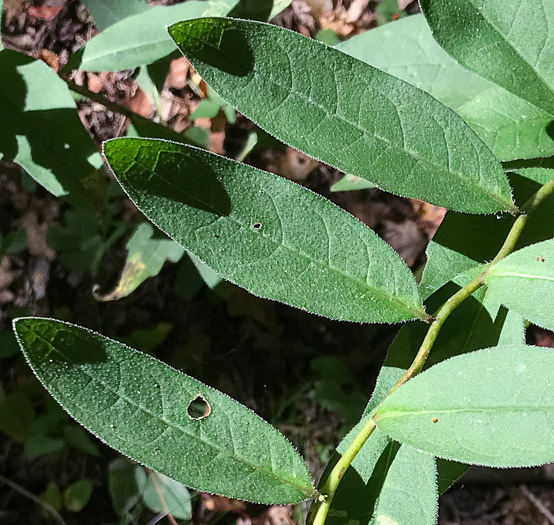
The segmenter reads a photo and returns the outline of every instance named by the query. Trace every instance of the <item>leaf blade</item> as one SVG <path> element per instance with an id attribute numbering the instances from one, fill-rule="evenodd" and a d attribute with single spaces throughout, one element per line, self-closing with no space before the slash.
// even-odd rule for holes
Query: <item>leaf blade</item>
<path id="1" fill-rule="evenodd" d="M 489 286 L 490 292 L 498 301 L 521 314 L 528 320 L 547 329 L 554 330 L 554 311 L 548 307 L 554 295 L 554 238 L 525 247 L 514 252 L 504 259 L 490 268 L 485 275 L 485 282 Z"/>
<path id="2" fill-rule="evenodd" d="M 125 190 L 142 212 L 163 231 L 226 279 L 258 295 L 335 319 L 363 322 L 391 322 L 426 317 L 411 273 L 395 252 L 363 224 L 321 197 L 285 179 L 189 146 L 156 140 L 119 139 L 105 142 L 104 152 L 111 168 Z"/>
<path id="3" fill-rule="evenodd" d="M 33 371 L 53 396 L 71 416 L 109 445 L 147 466 L 196 489 L 254 501 L 277 503 L 296 502 L 310 497 L 313 491 L 311 480 L 303 460 L 285 437 L 247 408 L 221 393 L 147 355 L 84 328 L 50 319 L 22 318 L 14 320 L 14 329 L 23 352 Z M 200 394 L 211 407 L 210 415 L 200 420 L 193 420 L 187 414 L 188 404 Z M 204 468 L 210 461 L 213 468 Z"/>
<path id="4" fill-rule="evenodd" d="M 554 154 L 554 141 L 548 129 L 554 121 L 554 112 L 547 112 L 471 71 L 464 68 L 449 55 L 437 44 L 423 15 L 413 15 L 356 36 L 336 46 L 342 51 L 352 56 L 414 85 L 427 92 L 454 110 L 469 124 L 501 161 L 508 161 L 521 158 L 532 158 Z"/>
<path id="5" fill-rule="evenodd" d="M 83 2 L 94 18 L 98 31 L 103 31 L 108 27 L 131 15 L 138 14 L 149 10 L 149 7 L 144 0 L 127 0 L 116 2 L 112 2 L 108 0 L 83 0 Z"/>
<path id="6" fill-rule="evenodd" d="M 218 3 L 213 3 L 195 0 L 184 3 L 170 6 L 156 6 L 123 19 L 111 25 L 101 33 L 89 40 L 81 50 L 70 60 L 70 64 L 76 68 L 87 71 L 116 71 L 146 65 L 164 57 L 175 51 L 175 47 L 165 28 L 176 20 L 192 18 L 219 14 L 224 16 L 239 0 L 224 0 Z"/>
<path id="7" fill-rule="evenodd" d="M 552 440 L 554 433 L 554 395 L 551 386 L 551 371 L 554 367 L 554 354 L 547 348 L 514 345 L 496 347 L 454 357 L 435 366 L 408 382 L 386 399 L 378 411 L 375 419 L 380 429 L 395 439 L 437 456 L 466 463 L 500 467 L 519 467 L 540 465 L 554 460 L 554 448 Z"/>
<path id="8" fill-rule="evenodd" d="M 446 0 L 421 0 L 421 7 L 437 41 L 446 51 L 465 67 L 471 70 L 551 113 L 554 111 L 554 74 L 551 69 L 550 65 L 554 56 L 554 41 L 548 37 L 548 29 L 554 21 L 554 8 L 551 2 L 540 0 L 528 2 L 524 0 L 510 2 L 509 6 L 500 0 L 487 0 L 479 2 L 475 0 Z"/>
<path id="9" fill-rule="evenodd" d="M 93 193 L 84 187 L 83 180 L 87 175 L 92 176 L 101 163 L 94 144 L 80 122 L 74 101 L 65 83 L 43 62 L 11 50 L 3 49 L 0 53 L 0 92 L 4 101 L 0 134 L 0 154 L 20 165 L 34 180 L 54 195 L 65 199 L 74 205 L 91 209 L 94 203 Z"/>
<path id="10" fill-rule="evenodd" d="M 203 77 L 221 96 L 264 129 L 290 145 L 345 172 L 367 179 L 386 190 L 460 210 L 477 213 L 486 213 L 513 208 L 508 185 L 498 161 L 472 130 L 455 113 L 416 88 L 334 49 L 286 30 L 261 23 L 227 19 L 206 18 L 182 22 L 169 27 L 169 32 L 181 50 Z M 360 99 L 368 98 L 373 103 L 360 105 Z"/>

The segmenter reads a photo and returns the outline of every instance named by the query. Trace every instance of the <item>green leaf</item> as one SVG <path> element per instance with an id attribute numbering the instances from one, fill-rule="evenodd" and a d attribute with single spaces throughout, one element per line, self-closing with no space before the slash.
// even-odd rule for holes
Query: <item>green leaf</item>
<path id="1" fill-rule="evenodd" d="M 104 143 L 104 153 L 117 179 L 138 208 L 157 226 L 223 277 L 259 296 L 275 300 L 335 319 L 365 322 L 396 322 L 426 316 L 420 303 L 414 278 L 408 268 L 394 251 L 367 227 L 323 198 L 285 179 L 189 146 L 154 140 L 117 139 Z"/>
<path id="2" fill-rule="evenodd" d="M 111 462 L 109 466 L 108 485 L 113 508 L 119 516 L 128 516 L 132 508 L 137 504 L 140 499 L 147 481 L 147 477 L 144 468 L 131 462 L 125 458 L 117 458 Z"/>
<path id="3" fill-rule="evenodd" d="M 166 261 L 177 262 L 183 255 L 185 250 L 179 245 L 164 235 L 155 234 L 154 229 L 149 223 L 141 223 L 127 243 L 127 256 L 125 265 L 118 283 L 112 291 L 106 294 L 94 293 L 97 299 L 103 301 L 112 301 L 128 296 L 149 277 L 156 276 L 161 270 Z"/>
<path id="4" fill-rule="evenodd" d="M 390 459 L 391 463 L 387 471 L 375 505 L 373 518 L 368 522 L 372 525 L 397 525 L 401 524 L 420 525 L 435 525 L 438 508 L 437 478 L 435 461 L 432 455 L 423 453 L 403 444 L 394 457 Z"/>
<path id="5" fill-rule="evenodd" d="M 170 34 L 194 67 L 219 95 L 262 128 L 293 147 L 342 171 L 368 180 L 385 190 L 467 212 L 486 213 L 514 208 L 508 184 L 499 162 L 467 124 L 451 110 L 420 90 L 335 49 L 281 28 L 257 22 L 208 18 L 178 23 L 169 28 Z"/>
<path id="6" fill-rule="evenodd" d="M 33 179 L 55 196 L 62 197 L 75 206 L 91 208 L 93 204 L 93 196 L 83 185 L 84 177 L 92 174 L 101 163 L 100 158 L 92 141 L 82 126 L 77 114 L 75 102 L 66 84 L 43 62 L 4 48 L 0 53 L 0 93 L 2 97 L 2 124 L 0 128 L 0 155 L 19 164 Z"/>
<path id="7" fill-rule="evenodd" d="M 420 287 L 423 298 L 428 297 L 446 283 L 474 267 L 489 262 L 495 257 L 514 222 L 516 218 L 504 216 L 471 216 L 449 211 L 426 249 L 427 261 Z M 554 225 L 552 221 L 554 214 L 554 195 L 551 195 L 529 219 L 516 247 L 520 248 L 554 237 Z M 520 206 L 554 176 L 554 170 L 539 168 L 527 168 L 508 173 L 513 188 L 516 203 Z"/>
<path id="8" fill-rule="evenodd" d="M 554 331 L 554 309 L 548 306 L 554 296 L 554 239 L 550 239 L 516 251 L 490 268 L 486 273 L 485 280 L 493 297 L 509 308 L 514 310 L 533 323 Z"/>
<path id="9" fill-rule="evenodd" d="M 69 66 L 87 71 L 116 71 L 146 65 L 166 56 L 175 50 L 175 46 L 167 32 L 166 27 L 177 20 L 185 20 L 199 17 L 225 15 L 239 0 L 228 0 L 213 3 L 202 1 L 192 0 L 184 3 L 171 6 L 157 6 L 140 13 L 129 16 L 115 23 L 87 42 L 83 48 L 70 59 Z"/>
<path id="10" fill-rule="evenodd" d="M 54 482 L 50 481 L 47 486 L 44 492 L 41 494 L 40 499 L 42 501 L 53 507 L 56 511 L 60 511 L 63 506 L 63 497 L 58 485 Z"/>
<path id="11" fill-rule="evenodd" d="M 358 178 L 352 175 L 344 175 L 344 177 L 333 185 L 330 190 L 333 192 L 348 191 L 352 191 L 366 189 L 370 189 L 376 186 L 365 179 Z"/>
<path id="12" fill-rule="evenodd" d="M 399 11 L 399 5 L 398 0 L 381 0 L 376 8 L 377 22 L 379 26 L 390 23 L 395 17 L 402 17 L 406 15 L 405 11 Z"/>
<path id="13" fill-rule="evenodd" d="M 438 456 L 466 463 L 497 467 L 518 467 L 540 465 L 554 460 L 554 390 L 552 386 L 552 371 L 554 367 L 554 354 L 551 349 L 518 345 L 497 347 L 462 355 L 440 363 L 406 383 L 383 402 L 375 418 L 379 428 L 394 439 Z"/>
<path id="14" fill-rule="evenodd" d="M 113 0 L 81 0 L 88 10 L 92 15 L 96 23 L 96 27 L 100 33 L 108 27 L 130 16 L 144 12 L 150 9 L 147 3 L 143 0 L 118 0 L 114 2 Z"/>
<path id="15" fill-rule="evenodd" d="M 434 40 L 429 27 L 422 15 L 414 15 L 382 27 L 358 35 L 338 45 L 339 50 L 410 83 L 429 93 L 458 113 L 493 151 L 497 157 L 504 161 L 520 158 L 531 158 L 554 154 L 554 140 L 550 130 L 554 121 L 554 112 L 548 112 L 515 95 L 495 84 L 464 68 L 448 55 Z"/>
<path id="16" fill-rule="evenodd" d="M 177 519 L 190 520 L 192 516 L 192 510 L 191 495 L 185 486 L 180 483 L 160 474 L 152 472 L 148 477 L 142 496 L 144 502 L 149 509 L 156 513 L 168 513 Z"/>
<path id="17" fill-rule="evenodd" d="M 549 29 L 554 23 L 554 4 L 549 0 L 515 0 L 508 3 L 503 0 L 421 0 L 420 5 L 438 43 L 462 65 L 550 113 L 554 113 L 554 71 L 551 66 L 554 59 L 554 41 L 549 36 Z"/>
<path id="18" fill-rule="evenodd" d="M 433 351 L 430 355 L 426 367 L 457 355 L 499 344 L 524 344 L 524 329 L 521 317 L 500 307 L 497 302 L 491 300 L 485 289 L 481 289 L 456 309 L 446 321 L 438 337 Z M 395 450 L 387 436 L 378 427 L 354 460 L 351 468 L 347 470 L 333 500 L 333 508 L 340 513 L 328 518 L 329 525 L 344 525 L 344 520 L 339 516 L 345 513 L 352 519 L 360 520 L 360 525 L 365 525 L 373 514 L 373 503 L 381 489 L 380 485 Z M 338 446 L 334 461 L 344 452 L 361 426 L 373 412 L 391 388 L 410 366 L 426 334 L 427 327 L 421 324 L 406 323 L 389 348 L 386 360 L 377 380 L 376 387 L 360 421 Z M 439 491 L 443 492 L 467 469 L 467 465 L 440 460 L 437 463 Z M 456 291 L 456 287 L 451 285 L 439 291 L 427 301 L 430 310 L 434 311 Z"/>
<path id="19" fill-rule="evenodd" d="M 292 0 L 273 0 L 273 7 L 269 17 L 269 21 L 270 20 L 279 14 L 287 8 L 292 2 Z"/>
<path id="20" fill-rule="evenodd" d="M 88 479 L 83 479 L 72 484 L 63 492 L 63 496 L 65 507 L 72 512 L 80 512 L 87 504 L 92 493 L 93 487 L 91 481 Z"/>
<path id="21" fill-rule="evenodd" d="M 50 393 L 70 415 L 104 442 L 139 462 L 193 488 L 226 496 L 271 504 L 293 503 L 310 497 L 313 492 L 310 476 L 302 459 L 285 437 L 248 409 L 221 393 L 147 355 L 138 352 L 120 343 L 83 328 L 51 319 L 21 318 L 14 321 L 14 329 L 26 358 L 36 375 Z M 204 417 L 193 419 L 188 414 L 189 405 L 198 398 L 203 399 L 210 412 Z"/>

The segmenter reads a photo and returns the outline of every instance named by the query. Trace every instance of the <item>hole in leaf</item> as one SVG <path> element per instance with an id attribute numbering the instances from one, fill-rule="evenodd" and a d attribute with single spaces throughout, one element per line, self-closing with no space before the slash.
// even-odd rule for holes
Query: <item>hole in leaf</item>
<path id="1" fill-rule="evenodd" d="M 538 256 L 537 257 L 537 261 L 540 262 L 545 262 L 545 257 L 541 255 L 540 255 Z"/>
<path id="2" fill-rule="evenodd" d="M 191 420 L 200 420 L 205 418 L 209 416 L 211 412 L 211 406 L 201 394 L 197 394 L 195 398 L 191 401 L 187 408 L 187 414 Z"/>
<path id="3" fill-rule="evenodd" d="M 256 231 L 257 230 L 261 229 L 262 225 L 261 223 L 257 222 L 258 223 L 254 223 L 253 227 Z"/>

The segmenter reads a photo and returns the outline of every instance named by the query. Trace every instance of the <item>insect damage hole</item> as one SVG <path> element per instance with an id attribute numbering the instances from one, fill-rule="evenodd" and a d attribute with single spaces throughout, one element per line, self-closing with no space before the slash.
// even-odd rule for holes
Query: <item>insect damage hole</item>
<path id="1" fill-rule="evenodd" d="M 262 227 L 262 223 L 258 222 L 257 222 L 253 224 L 253 229 L 256 230 L 260 230 Z"/>
<path id="2" fill-rule="evenodd" d="M 203 396 L 199 392 L 194 399 L 190 402 L 187 408 L 187 413 L 188 417 L 192 420 L 201 420 L 207 417 L 211 414 L 211 406 Z"/>
<path id="3" fill-rule="evenodd" d="M 541 255 L 538 255 L 536 259 L 539 262 L 545 262 L 545 257 Z"/>

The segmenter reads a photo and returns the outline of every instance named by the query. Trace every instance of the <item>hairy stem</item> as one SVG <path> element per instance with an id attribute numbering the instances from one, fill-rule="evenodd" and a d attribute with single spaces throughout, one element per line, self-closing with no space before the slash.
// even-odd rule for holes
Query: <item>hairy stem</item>
<path id="1" fill-rule="evenodd" d="M 484 285 L 484 277 L 487 270 L 512 252 L 530 216 L 554 191 L 554 178 L 539 189 L 521 208 L 518 216 L 501 248 L 495 257 L 478 276 L 448 299 L 437 311 L 417 354 L 412 363 L 405 373 L 390 390 L 385 397 L 386 398 L 401 386 L 419 373 L 423 368 L 431 350 L 445 321 L 457 307 L 477 290 Z M 377 407 L 332 470 L 320 489 L 322 495 L 318 501 L 314 503 L 308 521 L 313 525 L 323 525 L 330 510 L 333 498 L 346 471 L 363 446 L 376 428 L 376 424 L 373 418 L 379 407 Z"/>

